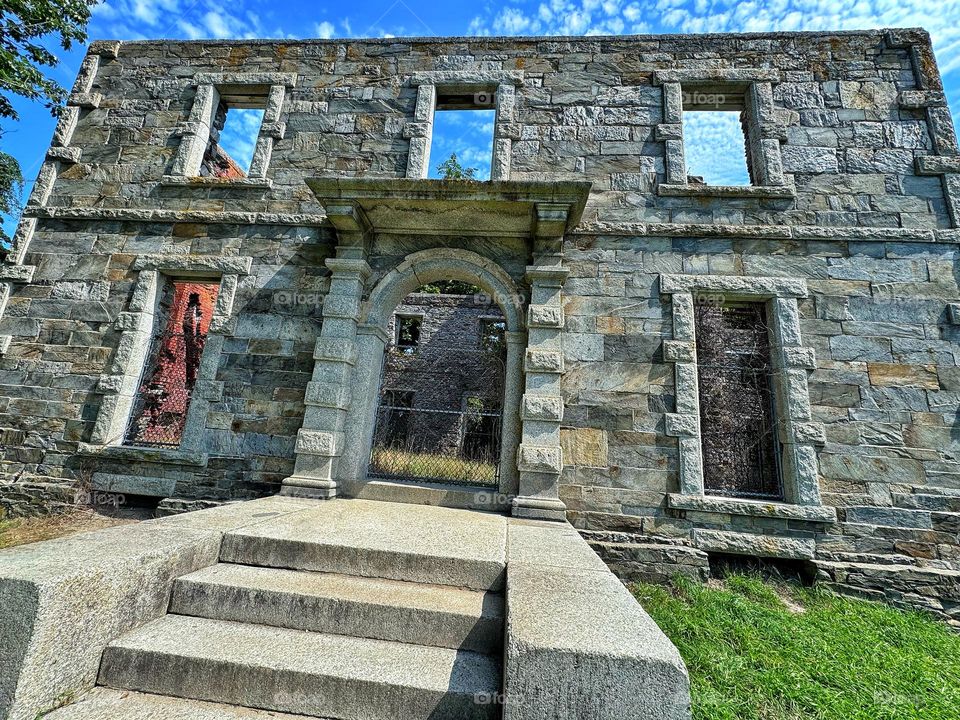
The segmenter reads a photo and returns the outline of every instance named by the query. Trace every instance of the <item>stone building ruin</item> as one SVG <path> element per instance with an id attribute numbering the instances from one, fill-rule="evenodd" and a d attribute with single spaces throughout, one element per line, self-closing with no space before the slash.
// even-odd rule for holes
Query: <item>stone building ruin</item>
<path id="1" fill-rule="evenodd" d="M 561 38 L 468 38 L 299 41 L 95 42 L 90 46 L 0 276 L 0 506 L 15 515 L 70 502 L 79 484 L 172 512 L 271 495 L 366 498 L 487 510 L 572 523 L 622 578 L 705 577 L 711 558 L 730 554 L 795 561 L 831 587 L 923 608 L 960 621 L 960 445 L 958 439 L 960 304 L 956 250 L 960 235 L 960 152 L 928 35 L 918 29 L 835 33 Z M 379 398 L 384 364 L 411 292 L 443 280 L 475 285 L 491 298 L 502 339 L 502 390 L 496 392 L 498 472 L 486 480 L 369 472 Z M 433 120 L 438 107 L 496 108 L 489 182 L 427 180 Z M 684 112 L 740 110 L 751 182 L 737 186 L 710 185 L 689 172 L 685 159 Z M 250 168 L 215 169 L 216 140 L 225 113 L 252 106 L 264 111 Z"/>

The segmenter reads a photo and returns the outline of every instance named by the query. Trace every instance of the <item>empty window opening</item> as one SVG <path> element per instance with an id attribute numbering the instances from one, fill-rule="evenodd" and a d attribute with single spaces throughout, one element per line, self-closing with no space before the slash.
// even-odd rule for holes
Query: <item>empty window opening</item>
<path id="1" fill-rule="evenodd" d="M 395 322 L 395 347 L 404 351 L 411 352 L 416 348 L 419 343 L 422 318 L 419 316 L 401 316 L 397 315 Z"/>
<path id="2" fill-rule="evenodd" d="M 370 476 L 471 485 L 495 485 L 498 477 L 506 347 L 501 340 L 507 322 L 496 304 L 477 287 L 460 281 L 444 281 L 427 284 L 405 298 L 394 312 L 392 342 L 386 347 L 369 468 Z M 416 352 L 410 352 L 401 344 L 410 341 L 403 327 L 408 319 L 417 319 Z M 402 398 L 396 388 L 404 388 Z"/>
<path id="3" fill-rule="evenodd" d="M 748 186 L 752 184 L 752 171 L 748 138 L 747 118 L 743 91 L 732 89 L 705 89 L 685 87 L 683 91 L 683 133 L 684 151 L 687 167 L 688 183 L 729 186 Z"/>
<path id="4" fill-rule="evenodd" d="M 475 92 L 451 93 L 439 92 L 433 122 L 428 178 L 461 179 L 489 180 L 493 150 L 494 127 L 496 115 L 493 92 L 480 90 Z"/>
<path id="5" fill-rule="evenodd" d="M 181 442 L 193 391 L 197 381 L 200 364 L 219 287 L 217 282 L 173 280 L 165 283 L 162 289 L 156 315 L 156 330 L 138 390 L 125 437 L 125 444 L 152 447 L 177 447 Z"/>
<path id="6" fill-rule="evenodd" d="M 743 497 L 782 499 L 783 493 L 779 469 L 779 443 L 775 419 L 771 361 L 765 303 L 754 302 L 731 304 L 700 304 L 695 307 L 696 340 L 704 487 L 707 494 Z"/>
<path id="7" fill-rule="evenodd" d="M 209 141 L 205 150 L 199 176 L 229 179 L 243 178 L 248 175 L 252 161 L 264 114 L 265 98 L 244 98 L 231 103 L 229 96 L 221 96 L 210 125 L 210 134 Z M 256 104 L 251 107 L 251 102 Z"/>

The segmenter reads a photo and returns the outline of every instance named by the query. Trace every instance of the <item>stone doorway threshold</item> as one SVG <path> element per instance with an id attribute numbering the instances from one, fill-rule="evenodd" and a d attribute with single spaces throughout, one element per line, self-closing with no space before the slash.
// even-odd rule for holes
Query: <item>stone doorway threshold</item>
<path id="1" fill-rule="evenodd" d="M 492 486 L 447 484 L 435 482 L 369 477 L 362 481 L 343 481 L 338 484 L 343 497 L 398 503 L 402 503 L 474 510 L 486 512 L 503 513 L 509 512 L 511 497 Z"/>
<path id="2" fill-rule="evenodd" d="M 0 638 L 12 661 L 0 666 L 0 715 L 15 720 L 32 720 L 68 696 L 77 700 L 47 716 L 51 720 L 151 717 L 160 720 L 189 717 L 217 720 L 290 716 L 373 720 L 560 719 L 564 718 L 686 720 L 690 714 L 687 672 L 675 648 L 572 526 L 460 509 L 354 499 L 323 501 L 274 496 L 80 535 L 0 553 Z M 118 690 L 125 693 L 123 711 L 117 712 Z"/>

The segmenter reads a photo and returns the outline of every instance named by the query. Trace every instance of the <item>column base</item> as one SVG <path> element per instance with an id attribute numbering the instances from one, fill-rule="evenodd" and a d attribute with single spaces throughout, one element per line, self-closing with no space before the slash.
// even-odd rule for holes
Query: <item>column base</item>
<path id="1" fill-rule="evenodd" d="M 283 480 L 279 495 L 283 496 L 313 499 L 336 499 L 338 492 L 338 486 L 336 481 L 302 477 L 292 476 Z"/>
<path id="2" fill-rule="evenodd" d="M 544 498 L 533 496 L 520 496 L 513 499 L 512 504 L 512 516 L 519 518 L 566 522 L 566 505 L 558 499 Z"/>

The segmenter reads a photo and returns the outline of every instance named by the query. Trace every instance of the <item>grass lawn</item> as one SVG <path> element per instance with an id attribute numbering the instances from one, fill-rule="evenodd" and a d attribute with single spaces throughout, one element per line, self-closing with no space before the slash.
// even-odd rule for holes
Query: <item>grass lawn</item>
<path id="1" fill-rule="evenodd" d="M 101 529 L 124 523 L 133 522 L 133 520 L 105 516 L 88 509 L 79 509 L 66 512 L 35 517 L 28 517 L 9 519 L 0 519 L 0 549 L 61 537 L 81 532 Z"/>
<path id="2" fill-rule="evenodd" d="M 920 613 L 899 610 L 883 605 L 836 596 L 826 591 L 747 575 L 736 575 L 703 586 L 678 579 L 671 588 L 641 584 L 631 586 L 635 596 L 677 646 L 691 674 L 694 720 L 960 720 L 960 636 L 942 623 Z"/>

